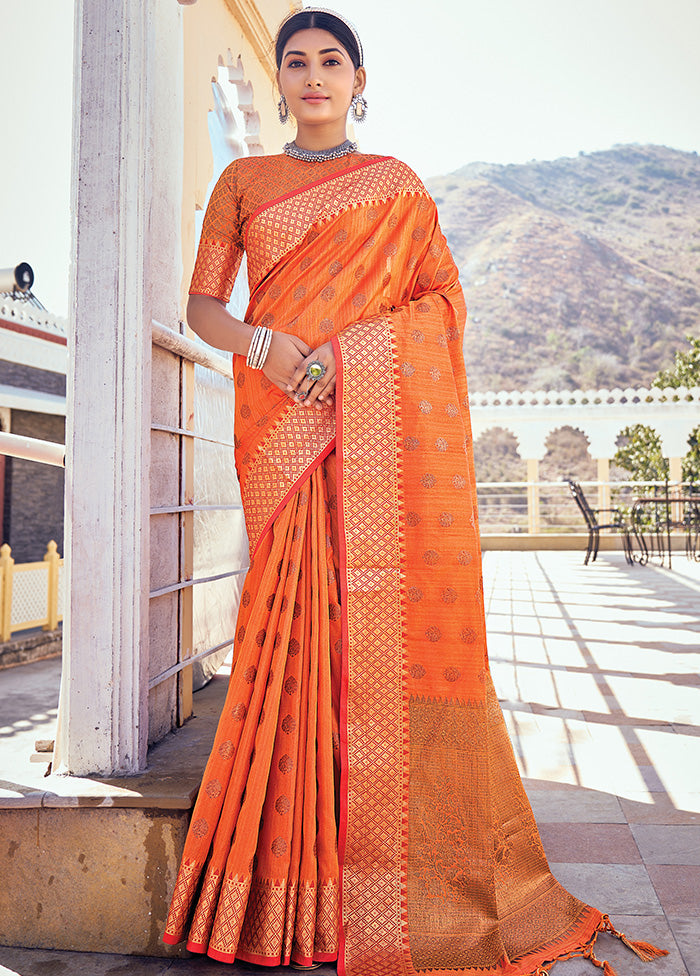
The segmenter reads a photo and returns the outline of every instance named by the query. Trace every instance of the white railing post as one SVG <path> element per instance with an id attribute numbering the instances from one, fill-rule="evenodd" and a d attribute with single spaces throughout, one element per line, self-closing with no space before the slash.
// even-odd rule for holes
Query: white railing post
<path id="1" fill-rule="evenodd" d="M 528 534 L 533 535 L 538 534 L 540 530 L 539 495 L 539 462 L 537 458 L 527 458 L 527 471 L 528 485 L 527 494 L 528 516 Z"/>
<path id="2" fill-rule="evenodd" d="M 77 774 L 127 774 L 145 767 L 148 732 L 148 554 L 151 310 L 146 296 L 149 273 L 152 210 L 160 205 L 151 194 L 153 110 L 153 88 L 157 82 L 156 45 L 152 27 L 154 0 L 116 0 L 101 4 L 76 0 L 75 95 L 72 195 L 73 235 L 71 317 L 69 328 L 66 505 L 67 608 L 64 629 L 65 647 L 55 767 L 57 772 Z"/>
<path id="3" fill-rule="evenodd" d="M 608 457 L 597 457 L 597 478 L 599 483 L 598 488 L 598 509 L 610 509 L 611 505 L 610 476 L 610 462 Z"/>
<path id="4" fill-rule="evenodd" d="M 12 558 L 10 546 L 6 543 L 0 547 L 0 641 L 8 641 L 11 636 L 12 601 L 14 558 Z"/>
<path id="5" fill-rule="evenodd" d="M 47 622 L 42 629 L 49 630 L 55 630 L 58 626 L 58 592 L 60 557 L 55 540 L 50 540 L 43 560 L 48 563 L 47 570 Z"/>

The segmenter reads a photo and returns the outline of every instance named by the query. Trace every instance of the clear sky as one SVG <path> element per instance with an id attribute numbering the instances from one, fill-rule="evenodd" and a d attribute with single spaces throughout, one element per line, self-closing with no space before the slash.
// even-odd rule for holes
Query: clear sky
<path id="1" fill-rule="evenodd" d="M 355 22 L 363 39 L 369 80 L 366 93 L 369 109 L 367 122 L 356 130 L 364 150 L 393 154 L 411 164 L 423 178 L 445 173 L 476 160 L 505 163 L 586 153 L 626 142 L 653 143 L 700 152 L 700 0 L 464 0 L 403 0 L 394 4 L 372 0 L 337 0 L 335 7 Z M 4 151 L 0 156 L 0 268 L 28 259 L 36 271 L 35 293 L 55 313 L 68 313 L 70 135 L 73 0 L 0 0 L 4 41 L 0 69 L 0 87 L 5 99 Z"/>
<path id="2" fill-rule="evenodd" d="M 475 160 L 504 163 L 556 158 L 628 142 L 657 143 L 687 150 L 700 150 L 700 0 L 442 0 L 403 0 L 397 4 L 365 0 L 337 0 L 336 8 L 355 22 L 363 42 L 369 79 L 366 94 L 370 108 L 362 135 L 363 148 L 386 151 L 406 160 L 424 177 L 446 173 Z"/>
<path id="3" fill-rule="evenodd" d="M 35 270 L 34 292 L 48 309 L 58 315 L 66 315 L 68 310 L 68 283 L 70 252 L 70 196 L 73 18 L 73 0 L 0 0 L 0 23 L 2 27 L 2 53 L 0 57 L 0 86 L 4 107 L 0 161 L 0 267 L 7 268 L 26 260 Z"/>

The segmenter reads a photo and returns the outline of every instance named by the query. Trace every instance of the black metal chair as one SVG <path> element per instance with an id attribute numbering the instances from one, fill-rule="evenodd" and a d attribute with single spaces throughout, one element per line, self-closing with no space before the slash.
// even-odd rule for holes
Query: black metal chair
<path id="1" fill-rule="evenodd" d="M 623 548 L 626 560 L 629 564 L 633 564 L 629 528 L 625 520 L 624 514 L 619 508 L 603 509 L 595 509 L 591 508 L 579 483 L 573 480 L 567 479 L 573 497 L 582 514 L 588 530 L 588 541 L 584 564 L 586 566 L 591 558 L 594 562 L 599 551 L 600 531 L 618 532 L 622 534 Z M 602 515 L 612 516 L 612 521 L 600 522 L 598 517 Z"/>
<path id="2" fill-rule="evenodd" d="M 684 525 L 686 529 L 686 555 L 688 559 L 700 562 L 700 494 L 698 494 L 697 500 L 693 497 L 691 501 L 687 502 L 685 508 L 684 521 Z M 693 495 L 693 489 L 691 488 L 690 494 Z"/>

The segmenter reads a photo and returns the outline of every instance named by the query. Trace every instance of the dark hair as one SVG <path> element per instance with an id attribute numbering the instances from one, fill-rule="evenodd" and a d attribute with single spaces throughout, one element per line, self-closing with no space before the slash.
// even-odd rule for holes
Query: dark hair
<path id="1" fill-rule="evenodd" d="M 302 10 L 285 20 L 279 28 L 275 44 L 275 53 L 277 68 L 280 68 L 285 47 L 291 36 L 299 31 L 314 28 L 324 30 L 332 34 L 348 53 L 356 70 L 362 63 L 362 56 L 358 40 L 350 27 L 340 18 L 332 13 L 312 10 Z"/>

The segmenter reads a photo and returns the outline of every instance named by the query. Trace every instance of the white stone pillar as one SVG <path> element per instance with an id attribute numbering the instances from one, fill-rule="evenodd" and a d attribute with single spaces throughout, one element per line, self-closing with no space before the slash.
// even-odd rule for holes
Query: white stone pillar
<path id="1" fill-rule="evenodd" d="M 690 416 L 681 417 L 673 416 L 676 412 L 675 405 L 666 407 L 665 416 L 654 423 L 654 427 L 660 438 L 662 447 L 663 456 L 669 460 L 669 480 L 678 482 L 682 480 L 681 470 L 683 456 L 688 452 L 688 439 L 698 422 L 698 412 L 696 404 L 690 405 L 682 404 L 686 409 L 690 406 Z"/>
<path id="2" fill-rule="evenodd" d="M 528 534 L 532 535 L 539 534 L 540 529 L 539 492 L 539 459 L 527 457 L 527 475 L 528 487 L 527 491 L 528 507 Z"/>
<path id="3" fill-rule="evenodd" d="M 527 482 L 528 534 L 532 535 L 539 534 L 540 524 L 539 463 L 545 455 L 546 451 L 545 442 L 551 428 L 547 420 L 539 420 L 515 429 L 515 435 L 518 441 L 518 448 L 521 458 L 526 459 L 527 469 Z"/>
<path id="4" fill-rule="evenodd" d="M 150 222 L 155 202 L 151 193 L 154 70 L 153 0 L 111 0 L 110 4 L 76 0 L 75 95 L 72 216 L 73 220 L 72 312 L 69 328 L 68 409 L 66 487 L 66 553 L 68 560 L 68 594 L 64 631 L 64 662 L 55 770 L 75 774 L 125 774 L 144 769 L 147 749 L 148 641 L 148 551 L 151 311 L 148 299 Z"/>
<path id="5" fill-rule="evenodd" d="M 679 456 L 672 456 L 668 458 L 669 464 L 669 482 L 679 484 L 682 482 L 682 458 Z"/>
<path id="6" fill-rule="evenodd" d="M 603 509 L 610 509 L 611 505 L 610 476 L 610 460 L 606 457 L 597 457 L 598 499 L 598 508 Z M 603 521 L 608 521 L 607 516 Z"/>
<path id="7" fill-rule="evenodd" d="M 610 464 L 610 459 L 614 457 L 617 437 L 620 429 L 618 418 L 601 417 L 596 419 L 584 420 L 581 426 L 589 440 L 589 452 L 597 464 L 598 496 L 597 507 L 601 509 L 611 509 Z M 601 520 L 608 521 L 607 517 Z"/>

